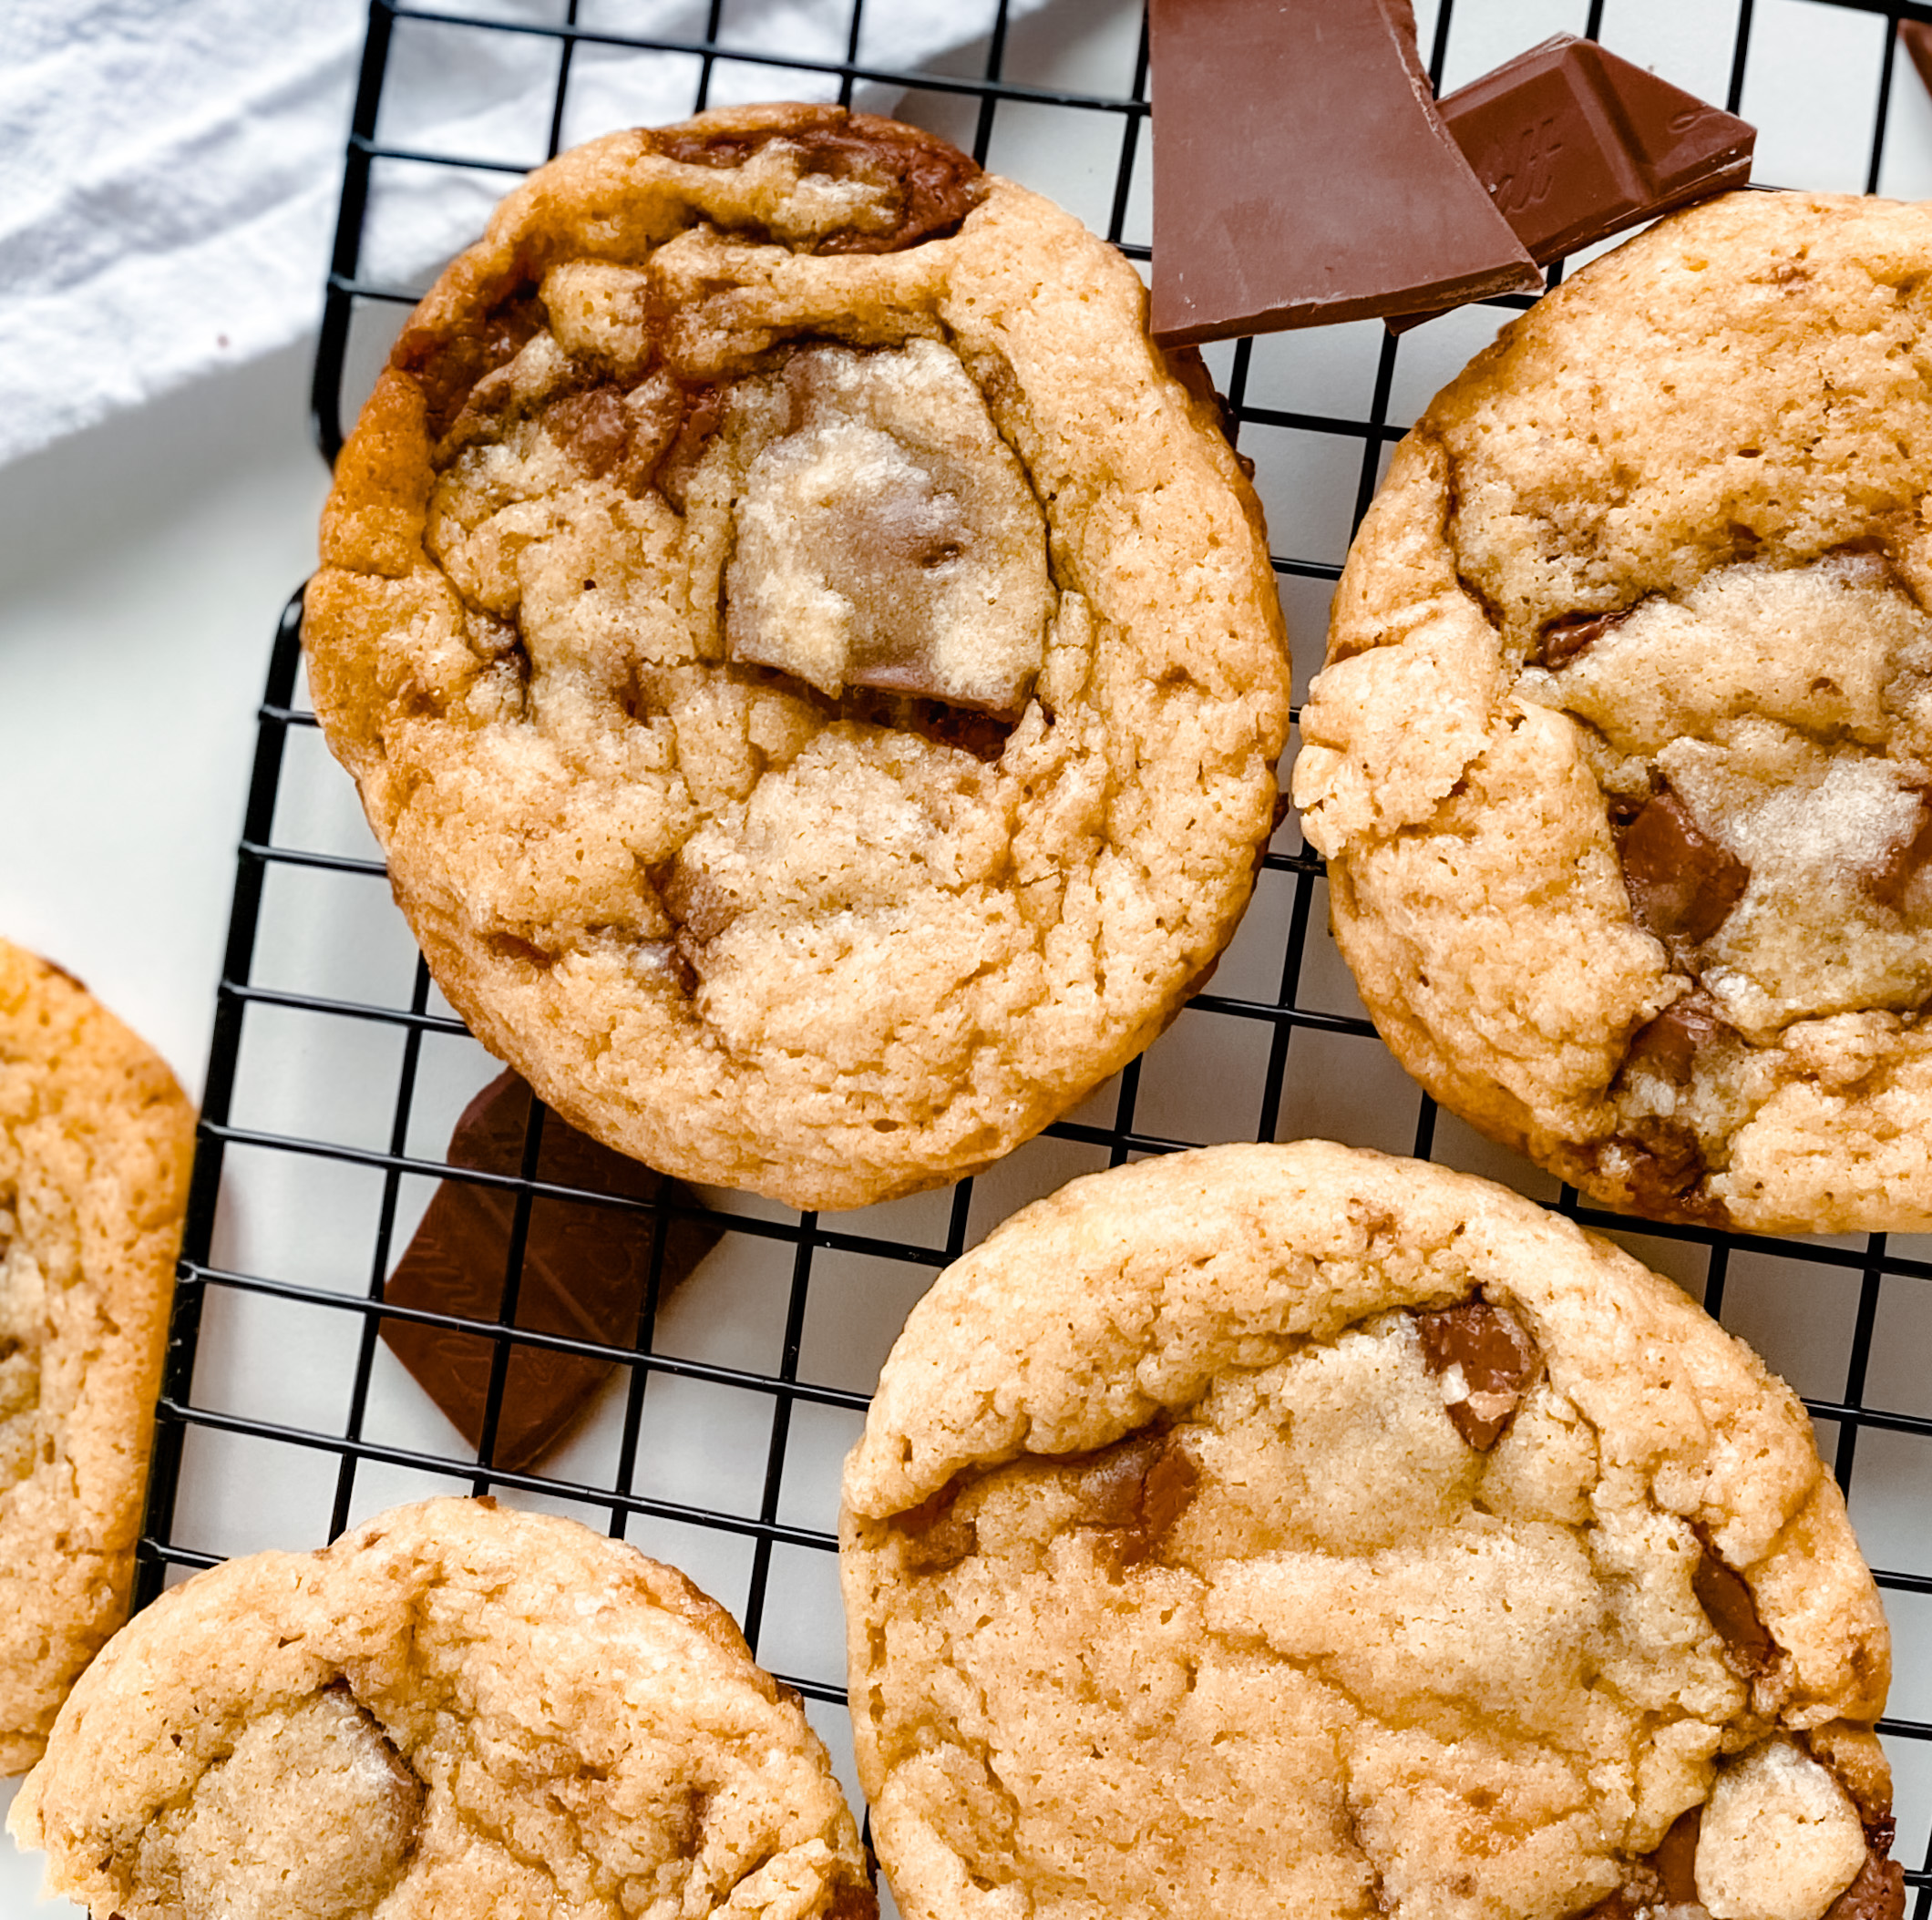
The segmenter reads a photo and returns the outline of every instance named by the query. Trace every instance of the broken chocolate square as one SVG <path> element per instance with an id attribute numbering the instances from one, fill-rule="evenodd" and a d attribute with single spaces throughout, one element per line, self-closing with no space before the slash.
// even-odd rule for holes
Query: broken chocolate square
<path id="1" fill-rule="evenodd" d="M 1441 100 L 1438 111 L 1495 203 L 1536 261 L 1546 263 L 1646 219 L 1749 181 L 1755 135 L 1752 126 L 1586 39 L 1558 34 Z"/>
<path id="2" fill-rule="evenodd" d="M 529 1204 L 513 1324 L 517 1329 L 625 1347 L 632 1343 L 650 1277 L 657 1214 L 538 1196 Z M 517 1196 L 513 1189 L 451 1180 L 441 1184 L 384 1292 L 388 1303 L 493 1326 L 502 1311 Z M 489 1463 L 516 1472 L 530 1464 L 564 1433 L 614 1368 L 610 1359 L 512 1343 Z M 497 1343 L 487 1333 L 385 1318 L 384 1340 L 473 1447 L 481 1445 Z M 647 1201 L 691 1198 L 675 1182 L 575 1131 L 553 1114 L 545 1114 L 536 1176 L 541 1183 Z M 530 1089 L 507 1071 L 477 1094 L 457 1121 L 447 1156 L 449 1165 L 510 1176 L 520 1176 L 532 1106 Z M 702 1222 L 670 1218 L 660 1279 L 660 1294 L 690 1272 L 715 1242 L 717 1231 Z"/>
<path id="3" fill-rule="evenodd" d="M 1452 304 L 1503 292 L 1540 290 L 1543 281 L 1438 117 L 1409 23 L 1371 0 L 1153 0 L 1149 22 L 1156 108 L 1152 329 L 1164 346 Z"/>
<path id="4" fill-rule="evenodd" d="M 1897 38 L 1927 89 L 1932 91 L 1932 24 L 1918 21 L 1902 20 L 1897 25 Z"/>
<path id="5" fill-rule="evenodd" d="M 1749 124 L 1583 38 L 1557 34 L 1441 100 L 1438 111 L 1470 164 L 1531 256 L 1543 265 L 1641 221 L 1749 182 L 1756 129 Z M 1391 330 L 1401 332 L 1433 314 L 1419 312 L 1390 318 Z"/>

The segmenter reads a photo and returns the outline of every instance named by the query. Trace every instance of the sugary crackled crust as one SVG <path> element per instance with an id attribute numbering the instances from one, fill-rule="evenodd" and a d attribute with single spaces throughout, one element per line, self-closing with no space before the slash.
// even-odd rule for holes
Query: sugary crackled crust
<path id="1" fill-rule="evenodd" d="M 0 940 L 0 1775 L 20 1772 L 34 1762 L 72 1682 L 125 1617 L 192 1149 L 193 1112 L 164 1063 L 65 973 Z"/>
<path id="2" fill-rule="evenodd" d="M 1768 1914 L 1896 1915 L 1897 1873 L 1886 1863 L 1890 1783 L 1872 1729 L 1886 1696 L 1890 1645 L 1876 1594 L 1795 1397 L 1678 1291 L 1614 1247 L 1485 1181 L 1322 1143 L 1208 1148 L 1083 1179 L 1015 1217 L 943 1275 L 907 1320 L 845 1474 L 841 1546 L 857 1753 L 879 1855 L 908 1918 L 1295 1913 L 1539 1919 L 1697 1903 L 1682 1882 L 1691 1844 L 1715 1905 L 1751 1801 L 1765 1858 L 1781 1792 L 1823 1809 L 1784 1861 L 1811 1860 Z M 1428 1357 L 1431 1331 L 1475 1313 L 1515 1329 L 1517 1372 L 1506 1385 Z M 1701 1842 L 1684 1837 L 1717 1781 Z"/>
<path id="3" fill-rule="evenodd" d="M 387 852 L 392 884 L 443 988 L 476 1032 L 576 1125 L 663 1169 L 810 1206 L 849 1206 L 955 1178 L 1010 1150 L 1151 1041 L 1231 935 L 1269 830 L 1288 713 L 1285 642 L 1259 514 L 1197 365 L 1184 386 L 1145 335 L 1143 287 L 1124 259 L 1050 203 L 904 128 L 889 136 L 957 161 L 963 220 L 912 244 L 859 228 L 837 171 L 798 169 L 824 129 L 891 128 L 826 108 L 714 112 L 680 128 L 609 136 L 560 158 L 513 194 L 419 308 L 340 460 L 303 627 L 317 710 Z M 947 385 L 959 446 L 919 454 L 935 474 L 955 455 L 1000 494 L 974 523 L 1022 601 L 1043 594 L 1039 675 L 1017 716 L 841 697 L 726 654 L 719 604 L 749 463 L 787 406 L 854 406 L 854 370 L 886 365 Z M 480 318 L 535 283 L 581 354 L 576 376 L 535 350 L 477 390 L 524 415 L 490 445 L 449 385 L 510 349 Z M 547 387 L 617 362 L 627 398 L 539 403 Z M 823 599 L 781 573 L 760 604 L 822 611 Z M 784 512 L 759 521 L 764 548 L 794 563 Z M 912 519 L 939 526 L 951 508 L 921 495 Z M 679 161 L 709 144 L 743 165 Z M 1035 526 L 1016 547 L 1014 500 Z"/>
<path id="4" fill-rule="evenodd" d="M 1932 210 L 1804 194 L 1738 194 L 1676 216 L 1588 267 L 1511 327 L 1434 401 L 1401 447 L 1352 549 L 1334 606 L 1328 666 L 1310 690 L 1295 784 L 1311 841 L 1329 857 L 1333 925 L 1377 1026 L 1404 1065 L 1444 1103 L 1596 1196 L 1655 1214 L 1767 1231 L 1925 1228 L 1932 1220 L 1932 883 L 1923 878 L 1932 814 L 1932 537 L 1924 505 L 1932 469 Z"/>
<path id="5" fill-rule="evenodd" d="M 787 1920 L 876 1920 L 877 1901 L 853 1820 L 796 1698 L 756 1667 L 730 1617 L 675 1571 L 570 1521 L 448 1498 L 391 1511 L 316 1555 L 269 1552 L 226 1563 L 170 1591 L 116 1637 L 77 1689 L 9 1820 L 17 1840 L 49 1852 L 48 1887 L 128 1920 L 344 1920 L 379 1909 L 388 1919 L 562 1914 L 686 1920 L 716 1915 Z"/>

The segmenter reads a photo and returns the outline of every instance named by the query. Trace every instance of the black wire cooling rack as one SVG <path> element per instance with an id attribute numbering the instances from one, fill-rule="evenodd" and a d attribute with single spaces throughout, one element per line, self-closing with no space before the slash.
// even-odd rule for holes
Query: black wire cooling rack
<path id="1" fill-rule="evenodd" d="M 1800 1240 L 1739 1237 L 1601 1214 L 1435 1109 L 1382 1051 L 1327 936 L 1323 870 L 1290 823 L 1266 858 L 1253 907 L 1214 984 L 1142 1060 L 977 1184 L 829 1218 L 726 1195 L 644 1203 L 443 1165 L 450 1120 L 493 1068 L 433 988 L 303 698 L 297 594 L 275 636 L 247 803 L 139 1565 L 140 1605 L 188 1571 L 262 1545 L 315 1545 L 393 1499 L 465 1489 L 574 1514 L 682 1563 L 735 1612 L 759 1658 L 801 1691 L 851 1787 L 834 1565 L 837 1473 L 890 1339 L 931 1276 L 1017 1206 L 1081 1172 L 1211 1140 L 1329 1135 L 1487 1173 L 1617 1237 L 1755 1344 L 1804 1392 L 1886 1597 L 1898 1656 L 1894 1716 L 1882 1724 L 1898 1776 L 1899 1847 L 1922 1920 L 1932 1903 L 1932 1240 L 1881 1236 Z M 759 12 L 751 0 L 478 0 L 468 11 L 372 0 L 313 383 L 317 437 L 333 457 L 345 418 L 418 291 L 372 273 L 364 245 L 374 203 L 454 172 L 499 191 L 573 133 L 573 91 L 593 67 L 605 92 L 638 59 L 689 82 L 680 110 L 807 90 L 915 118 L 1072 204 L 1134 259 L 1146 260 L 1147 59 L 1145 22 L 1109 0 L 1033 8 L 991 0 L 967 44 L 906 71 L 872 56 L 887 0 L 829 0 Z M 1276 562 L 1303 679 L 1319 659 L 1329 590 L 1393 440 L 1500 316 L 1470 308 L 1396 340 L 1372 323 L 1209 349 L 1280 546 Z M 1642 59 L 1639 28 L 1672 47 L 1697 37 L 1703 73 L 1663 72 L 1761 119 L 1760 174 L 1781 146 L 1772 107 L 1812 85 L 1793 64 L 1845 60 L 1863 119 L 1833 129 L 1838 177 L 1775 183 L 1899 190 L 1886 142 L 1918 81 L 1896 51 L 1898 19 L 1932 19 L 1932 6 L 1860 0 L 1701 0 L 1706 14 L 1651 0 L 1495 0 L 1516 12 L 1498 57 L 1552 30 L 1578 30 Z M 384 1285 L 438 1179 L 507 1188 L 515 1206 L 483 1449 L 469 1450 L 422 1404 L 377 1338 L 384 1317 L 474 1327 L 384 1303 Z M 724 1235 L 701 1273 L 667 1293 L 654 1270 L 639 1321 L 604 1344 L 510 1329 L 532 1198 L 558 1196 L 655 1215 L 660 1263 L 667 1212 L 702 1212 Z M 549 122 L 546 149 L 485 159 L 385 136 L 412 80 L 461 41 L 537 75 Z M 601 1357 L 617 1370 L 587 1432 L 526 1473 L 494 1467 L 489 1446 L 514 1345 Z M 1423 31 L 1438 86 L 1484 12 L 1484 0 L 1444 0 Z M 807 52 L 760 27 L 776 14 L 819 36 Z"/>

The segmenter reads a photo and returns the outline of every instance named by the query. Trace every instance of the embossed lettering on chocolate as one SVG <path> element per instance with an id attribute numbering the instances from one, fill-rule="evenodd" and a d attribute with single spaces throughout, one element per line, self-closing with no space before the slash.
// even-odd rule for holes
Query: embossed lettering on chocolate
<path id="1" fill-rule="evenodd" d="M 1558 34 L 1440 101 L 1441 118 L 1534 259 L 1549 262 L 1652 216 L 1749 181 L 1755 128 L 1584 38 Z"/>
<path id="2" fill-rule="evenodd" d="M 1271 829 L 1289 706 L 1286 642 L 1258 503 L 1197 366 L 1171 366 L 1146 333 L 1146 293 L 1130 265 L 1068 215 L 917 128 L 822 106 L 714 111 L 679 128 L 606 136 L 539 169 L 416 310 L 341 458 L 303 627 L 317 712 L 386 852 L 391 882 L 442 988 L 478 1036 L 574 1127 L 672 1176 L 750 1188 L 803 1207 L 858 1206 L 971 1174 L 1054 1119 L 1160 1032 L 1232 936 Z"/>

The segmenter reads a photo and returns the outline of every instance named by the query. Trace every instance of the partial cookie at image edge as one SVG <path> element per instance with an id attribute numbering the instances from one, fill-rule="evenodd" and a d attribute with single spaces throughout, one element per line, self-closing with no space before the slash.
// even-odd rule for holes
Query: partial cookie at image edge
<path id="1" fill-rule="evenodd" d="M 17 1841 L 49 1851 L 48 1888 L 130 1920 L 219 1912 L 231 1920 L 352 1920 L 392 1899 L 457 1920 L 521 1908 L 589 1910 L 622 1901 L 696 1914 L 784 1911 L 804 1920 L 877 1920 L 877 1900 L 855 1823 L 796 1695 L 757 1668 L 732 1618 L 677 1571 L 571 1520 L 447 1497 L 390 1510 L 314 1554 L 267 1552 L 224 1563 L 168 1591 L 112 1641 L 73 1695 L 9 1819 Z"/>
<path id="2" fill-rule="evenodd" d="M 7 1455 L 0 1469 L 0 1772 L 21 1772 L 37 1758 L 57 1710 L 78 1674 L 126 1617 L 193 1143 L 194 1111 L 163 1062 L 61 969 L 0 939 L 0 1437 Z"/>
<path id="3" fill-rule="evenodd" d="M 1442 1104 L 1600 1201 L 1668 1219 L 1762 1232 L 1912 1230 L 1932 1222 L 1932 1045 L 1919 1021 L 1932 979 L 1921 796 L 1932 745 L 1917 691 L 1932 641 L 1932 553 L 1919 508 L 1932 482 L 1932 412 L 1912 369 L 1931 315 L 1932 217 L 1915 205 L 1796 192 L 1735 194 L 1673 216 L 1585 267 L 1509 327 L 1437 396 L 1403 444 L 1356 539 L 1334 601 L 1327 666 L 1311 685 L 1293 783 L 1310 843 L 1328 857 L 1332 925 L 1367 1007 L 1395 1056 Z"/>

